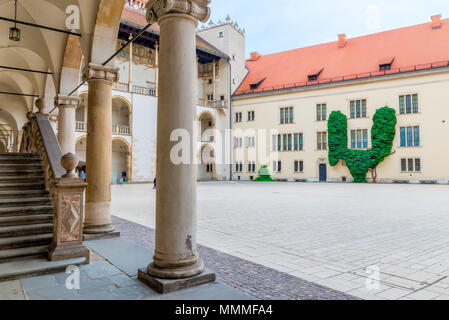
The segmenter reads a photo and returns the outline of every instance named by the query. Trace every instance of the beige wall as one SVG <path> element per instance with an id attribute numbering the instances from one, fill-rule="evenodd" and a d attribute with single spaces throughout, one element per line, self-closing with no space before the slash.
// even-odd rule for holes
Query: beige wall
<path id="1" fill-rule="evenodd" d="M 281 133 L 304 133 L 304 151 L 279 152 L 279 158 L 282 162 L 282 172 L 273 174 L 273 178 L 304 179 L 311 181 L 319 180 L 319 163 L 326 163 L 328 181 L 341 181 L 343 176 L 351 180 L 350 172 L 341 162 L 335 167 L 329 167 L 327 151 L 317 151 L 317 131 L 327 131 L 327 121 L 316 121 L 316 104 L 327 103 L 327 118 L 332 111 L 341 110 L 348 118 L 348 142 L 350 143 L 350 129 L 368 129 L 369 143 L 368 147 L 371 147 L 371 134 L 372 118 L 377 109 L 386 105 L 397 110 L 397 130 L 393 148 L 394 153 L 378 166 L 378 181 L 409 180 L 416 183 L 423 179 L 434 179 L 440 182 L 447 182 L 449 178 L 449 153 L 447 149 L 449 142 L 449 69 L 440 69 L 383 78 L 370 79 L 291 91 L 287 93 L 276 93 L 259 96 L 235 97 L 233 101 L 233 127 L 235 136 L 235 129 L 275 129 Z M 420 125 L 420 147 L 400 148 L 400 138 L 399 127 Z M 399 115 L 399 95 L 414 93 L 419 95 L 419 114 Z M 367 99 L 367 117 L 362 119 L 350 119 L 350 101 L 356 99 Z M 400 158 L 421 158 L 421 173 L 401 173 Z M 234 150 L 234 161 L 238 159 L 238 152 L 243 152 L 244 164 L 242 173 L 236 173 L 233 165 L 234 178 L 240 176 L 244 179 L 255 174 L 247 172 L 247 161 L 256 160 L 254 155 L 249 157 L 244 138 L 244 149 Z M 294 106 L 295 123 L 280 125 L 280 107 Z M 294 173 L 294 160 L 304 160 L 304 173 Z M 256 110 L 255 122 L 246 122 L 248 110 Z M 243 123 L 235 123 L 235 112 L 243 112 Z M 270 152 L 271 134 L 267 133 L 266 149 Z M 257 160 L 257 171 L 262 164 Z M 270 171 L 272 171 L 272 165 L 270 160 Z"/>

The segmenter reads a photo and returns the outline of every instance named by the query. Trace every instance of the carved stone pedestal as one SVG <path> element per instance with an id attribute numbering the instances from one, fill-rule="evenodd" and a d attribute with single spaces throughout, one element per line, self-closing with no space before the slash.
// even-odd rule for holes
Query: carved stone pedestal
<path id="1" fill-rule="evenodd" d="M 70 153 L 63 156 L 61 163 L 66 170 L 67 174 L 60 178 L 55 179 L 52 188 L 53 201 L 55 202 L 56 208 L 54 218 L 54 232 L 53 241 L 50 247 L 49 254 L 49 261 L 61 260 L 78 257 L 86 257 L 85 263 L 89 263 L 89 251 L 82 243 L 83 239 L 84 191 L 87 185 L 83 180 L 72 173 L 78 162 L 75 155 Z"/>

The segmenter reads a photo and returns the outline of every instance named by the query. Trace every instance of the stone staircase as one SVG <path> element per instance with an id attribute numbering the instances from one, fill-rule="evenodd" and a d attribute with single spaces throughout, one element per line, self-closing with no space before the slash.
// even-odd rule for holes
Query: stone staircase
<path id="1" fill-rule="evenodd" d="M 53 233 L 53 204 L 50 194 L 45 188 L 44 171 L 41 160 L 38 154 L 18 153 L 0 153 L 0 281 L 30 275 L 46 273 L 53 271 L 51 262 L 47 261 L 49 246 L 52 241 Z M 58 270 L 62 270 L 67 265 L 57 262 Z M 27 270 L 24 266 L 30 266 Z"/>

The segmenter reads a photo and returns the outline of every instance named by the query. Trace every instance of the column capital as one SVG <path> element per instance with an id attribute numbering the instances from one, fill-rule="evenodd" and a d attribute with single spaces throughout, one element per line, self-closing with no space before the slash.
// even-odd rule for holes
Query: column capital
<path id="1" fill-rule="evenodd" d="M 202 22 L 206 22 L 210 16 L 210 9 L 208 6 L 212 0 L 150 0 L 146 5 L 147 12 L 146 17 L 148 23 L 155 23 L 164 15 L 173 13 L 178 14 L 186 14 Z"/>
<path id="2" fill-rule="evenodd" d="M 74 96 L 69 96 L 59 95 L 55 97 L 54 102 L 55 106 L 59 108 L 62 107 L 70 107 L 75 109 L 79 107 L 80 104 L 82 99 L 80 97 Z"/>
<path id="3" fill-rule="evenodd" d="M 114 67 L 92 64 L 94 63 L 90 63 L 88 67 L 86 72 L 83 77 L 83 80 L 87 81 L 92 80 L 107 80 L 113 82 L 117 82 L 119 79 L 119 69 Z"/>

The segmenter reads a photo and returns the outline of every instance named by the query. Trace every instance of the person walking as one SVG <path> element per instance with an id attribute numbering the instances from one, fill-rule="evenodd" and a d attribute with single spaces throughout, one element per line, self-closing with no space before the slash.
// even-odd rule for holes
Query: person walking
<path id="1" fill-rule="evenodd" d="M 153 184 L 153 189 L 156 189 L 156 178 L 155 176 L 153 183 L 154 185 Z"/>

